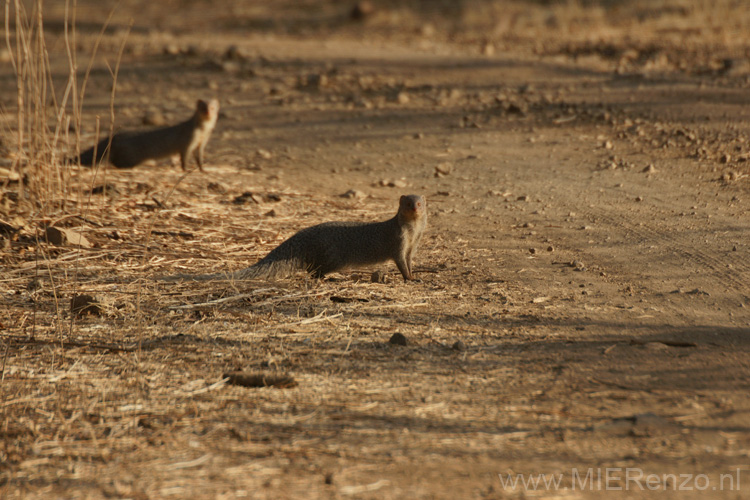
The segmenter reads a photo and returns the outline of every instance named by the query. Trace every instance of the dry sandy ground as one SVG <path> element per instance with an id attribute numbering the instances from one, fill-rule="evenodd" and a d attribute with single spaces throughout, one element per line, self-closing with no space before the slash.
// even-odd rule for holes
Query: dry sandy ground
<path id="1" fill-rule="evenodd" d="M 208 149 L 206 172 L 183 174 L 166 160 L 124 171 L 64 168 L 66 192 L 35 208 L 13 196 L 18 184 L 4 184 L 1 218 L 21 231 L 3 236 L 0 323 L 2 370 L 0 413 L 0 498 L 624 498 L 750 498 L 750 220 L 750 147 L 747 42 L 735 36 L 750 15 L 738 4 L 707 11 L 668 1 L 646 10 L 637 1 L 606 9 L 484 2 L 407 3 L 401 10 L 383 1 L 364 22 L 350 20 L 347 2 L 234 3 L 219 13 L 200 2 L 130 3 L 119 8 L 102 43 L 89 81 L 81 130 L 83 146 L 94 143 L 96 116 L 108 127 L 111 73 L 130 18 L 134 18 L 117 79 L 116 126 L 141 128 L 143 120 L 173 122 L 189 116 L 196 98 L 219 97 L 223 110 Z M 379 220 L 393 215 L 400 194 L 426 195 L 430 227 L 415 263 L 421 282 L 403 284 L 391 263 L 387 283 L 370 283 L 370 270 L 339 273 L 320 283 L 301 276 L 273 282 L 159 284 L 154 276 L 246 267 L 300 228 L 327 220 Z M 111 5 L 79 2 L 81 68 Z M 296 388 L 248 388 L 224 383 L 223 374 L 234 370 L 292 375 Z M 58 97 L 65 86 L 66 62 L 61 41 L 62 13 L 51 10 L 45 17 Z M 90 241 L 87 248 L 36 243 L 34 236 L 43 221 L 77 230 Z M 5 128 L 14 124 L 15 78 L 7 64 L 1 71 Z M 511 488 L 504 482 L 517 474 L 561 477 L 560 487 Z M 91 294 L 101 303 L 101 315 L 71 316 L 69 300 L 75 294 Z M 108 195 L 86 193 L 102 183 L 117 189 Z M 394 332 L 406 336 L 406 346 L 388 343 Z"/>

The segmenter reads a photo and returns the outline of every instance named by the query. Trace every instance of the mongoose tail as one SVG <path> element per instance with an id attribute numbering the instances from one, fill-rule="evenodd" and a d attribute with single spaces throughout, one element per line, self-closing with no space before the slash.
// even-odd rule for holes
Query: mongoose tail
<path id="1" fill-rule="evenodd" d="M 190 119 L 176 125 L 140 132 L 118 132 L 112 137 L 111 144 L 109 138 L 102 139 L 97 145 L 81 153 L 78 160 L 82 166 L 93 166 L 107 158 L 114 167 L 121 168 L 131 168 L 147 160 L 156 159 L 179 154 L 182 168 L 186 170 L 190 155 L 194 156 L 199 169 L 203 171 L 204 150 L 217 121 L 219 108 L 219 101 L 215 99 L 210 101 L 197 100 L 196 111 Z"/>
<path id="2" fill-rule="evenodd" d="M 391 219 L 381 222 L 368 223 L 354 222 L 328 222 L 303 229 L 282 243 L 254 265 L 234 272 L 192 276 L 172 276 L 167 280 L 187 279 L 202 281 L 217 279 L 243 280 L 257 278 L 272 278 L 290 274 L 297 270 L 303 270 L 319 278 L 336 271 L 381 263 L 390 260 L 395 262 L 405 281 L 414 280 L 412 261 L 425 229 L 427 216 L 425 197 L 417 195 L 407 195 L 400 198 L 398 213 Z"/>

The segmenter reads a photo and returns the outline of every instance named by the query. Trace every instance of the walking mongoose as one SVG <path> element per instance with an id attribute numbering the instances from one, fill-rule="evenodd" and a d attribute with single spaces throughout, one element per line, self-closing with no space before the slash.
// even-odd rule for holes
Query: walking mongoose
<path id="1" fill-rule="evenodd" d="M 170 281 L 181 279 L 202 281 L 214 279 L 226 279 L 241 280 L 257 278 L 273 278 L 279 275 L 287 275 L 297 270 L 305 270 L 320 279 L 329 273 L 349 268 L 376 264 L 390 260 L 395 262 L 405 281 L 413 280 L 412 259 L 425 229 L 427 216 L 425 197 L 418 195 L 401 196 L 397 214 L 389 220 L 371 223 L 355 222 L 328 222 L 303 229 L 282 243 L 254 265 L 231 273 L 219 273 L 203 275 L 181 275 L 164 278 Z"/>
<path id="2" fill-rule="evenodd" d="M 218 117 L 219 101 L 215 99 L 208 102 L 198 99 L 195 114 L 189 119 L 179 124 L 141 132 L 135 131 L 118 132 L 112 137 L 111 146 L 109 138 L 102 139 L 96 146 L 81 153 L 79 160 L 81 165 L 93 166 L 107 156 L 116 168 L 130 168 L 150 159 L 156 159 L 179 154 L 182 168 L 185 171 L 191 153 L 195 158 L 199 169 L 203 172 L 203 157 L 205 148 Z"/>

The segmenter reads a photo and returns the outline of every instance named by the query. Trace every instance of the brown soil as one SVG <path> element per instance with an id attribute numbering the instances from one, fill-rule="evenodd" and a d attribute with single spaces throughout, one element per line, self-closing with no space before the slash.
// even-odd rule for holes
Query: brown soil
<path id="1" fill-rule="evenodd" d="M 558 5 L 545 2 L 371 2 L 374 10 L 362 20 L 350 19 L 353 2 L 236 2 L 220 12 L 208 2 L 126 2 L 118 8 L 97 52 L 85 99 L 82 144 L 94 143 L 96 116 L 108 128 L 112 68 L 123 39 L 127 39 L 117 81 L 116 126 L 142 128 L 143 118 L 171 123 L 189 116 L 196 98 L 219 97 L 223 109 L 207 152 L 206 172 L 183 174 L 166 160 L 123 171 L 61 168 L 71 189 L 49 206 L 33 209 L 16 195 L 18 183 L 4 183 L 0 218 L 19 231 L 11 236 L 0 225 L 1 262 L 0 498 L 557 498 L 642 497 L 638 484 L 624 480 L 627 467 L 658 475 L 659 498 L 747 498 L 750 485 L 750 220 L 750 135 L 747 102 L 750 89 L 750 10 L 738 2 L 610 2 Z M 370 283 L 370 269 L 339 273 L 319 282 L 301 276 L 272 282 L 164 284 L 155 276 L 244 268 L 302 227 L 329 220 L 379 220 L 394 214 L 400 194 L 425 194 L 430 214 L 429 230 L 416 260 L 417 283 L 403 284 L 393 264 L 385 265 L 387 283 Z M 55 94 L 60 98 L 67 77 L 62 6 L 44 6 Z M 79 66 L 84 70 L 110 3 L 78 1 Z M 499 474 L 562 474 L 565 490 L 505 488 Z M 83 234 L 87 248 L 35 242 L 43 221 Z M 235 371 L 294 378 L 282 387 L 230 386 L 222 376 Z M 7 63 L 0 74 L 4 129 L 14 127 L 15 77 Z M 614 467 L 619 480 L 582 490 L 571 473 Z M 721 491 L 720 474 L 741 475 L 741 491 Z M 81 314 L 71 315 L 71 296 L 90 294 Z M 86 194 L 98 184 L 117 188 L 108 194 Z M 388 342 L 395 332 L 405 336 L 406 346 Z M 363 197 L 341 197 L 351 189 Z"/>

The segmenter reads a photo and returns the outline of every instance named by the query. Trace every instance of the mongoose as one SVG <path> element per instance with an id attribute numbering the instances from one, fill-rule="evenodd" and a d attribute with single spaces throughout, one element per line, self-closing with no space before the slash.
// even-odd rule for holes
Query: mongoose
<path id="1" fill-rule="evenodd" d="M 130 168 L 150 159 L 158 159 L 176 154 L 180 155 L 182 169 L 186 170 L 187 163 L 191 154 L 195 157 L 199 170 L 203 172 L 203 156 L 206 145 L 217 120 L 219 108 L 219 101 L 215 99 L 208 102 L 198 99 L 195 114 L 189 119 L 179 124 L 141 132 L 132 131 L 116 133 L 112 138 L 111 147 L 108 138 L 103 139 L 95 146 L 80 154 L 80 165 L 92 166 L 108 156 L 110 162 L 117 168 Z"/>
<path id="2" fill-rule="evenodd" d="M 240 280 L 258 278 L 272 278 L 282 274 L 287 275 L 296 270 L 305 270 L 319 279 L 329 273 L 348 268 L 375 264 L 391 260 L 395 262 L 405 281 L 415 280 L 412 268 L 412 259 L 425 229 L 427 216 L 425 197 L 417 195 L 401 196 L 397 214 L 389 220 L 371 223 L 353 222 L 328 222 L 303 229 L 282 243 L 254 265 L 231 273 L 220 273 L 192 276 L 181 275 L 165 278 L 170 281 L 183 278 L 194 280 L 227 279 Z"/>

